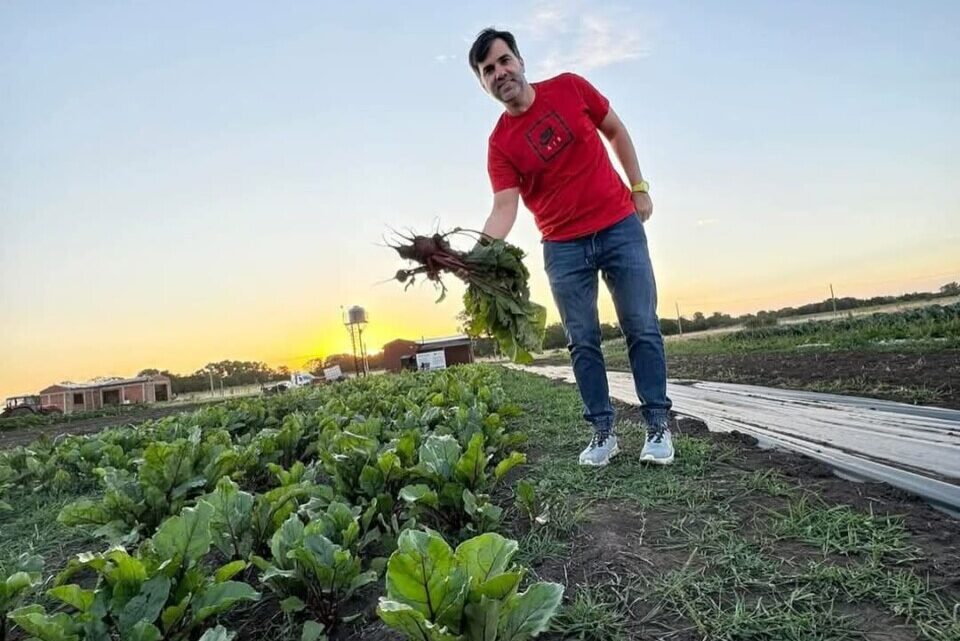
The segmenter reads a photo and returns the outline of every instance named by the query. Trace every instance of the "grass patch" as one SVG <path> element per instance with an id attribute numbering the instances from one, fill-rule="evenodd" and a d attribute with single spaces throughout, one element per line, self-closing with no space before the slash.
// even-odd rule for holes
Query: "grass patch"
<path id="1" fill-rule="evenodd" d="M 909 570 L 890 570 L 874 560 L 864 564 L 842 567 L 825 564 L 812 564 L 802 578 L 811 582 L 825 598 L 842 598 L 855 601 L 870 600 L 882 605 L 892 614 L 902 617 L 917 627 L 918 631 L 926 638 L 938 641 L 955 641 L 960 638 L 960 603 L 947 604 L 924 580 Z"/>
<path id="2" fill-rule="evenodd" d="M 656 585 L 654 591 L 662 597 L 664 607 L 691 621 L 695 629 L 705 638 L 720 640 L 761 639 L 784 641 L 836 641 L 861 638 L 849 618 L 836 613 L 833 602 L 823 600 L 815 593 L 801 586 L 785 593 L 774 593 L 754 597 L 748 594 L 729 590 L 723 580 L 700 571 L 685 570 L 668 575 Z"/>
<path id="3" fill-rule="evenodd" d="M 551 631 L 559 633 L 561 638 L 588 641 L 614 641 L 628 638 L 626 624 L 627 618 L 615 600 L 609 598 L 598 588 L 591 586 L 581 586 L 571 601 L 566 604 L 552 623 Z"/>
<path id="4" fill-rule="evenodd" d="M 89 549 L 98 549 L 101 544 L 93 535 L 83 529 L 63 526 L 56 519 L 63 505 L 80 499 L 93 497 L 87 494 L 67 494 L 53 495 L 46 493 L 35 493 L 21 490 L 8 493 L 7 500 L 13 509 L 0 513 L 0 565 L 7 566 L 21 554 L 28 552 L 44 556 L 46 570 L 58 569 L 75 553 Z"/>
<path id="5" fill-rule="evenodd" d="M 695 555 L 708 560 L 712 571 L 722 576 L 727 588 L 742 588 L 754 586 L 765 587 L 770 585 L 778 572 L 777 564 L 762 554 L 759 547 L 740 536 L 741 524 L 732 513 L 703 517 L 702 519 L 687 515 L 670 526 L 670 538 L 679 541 L 673 546 L 682 549 L 693 549 Z"/>
<path id="6" fill-rule="evenodd" d="M 773 535 L 783 537 L 793 537 L 821 548 L 824 553 L 855 554 L 865 554 L 878 558 L 900 555 L 908 551 L 907 534 L 900 519 L 889 516 L 878 516 L 871 513 L 863 513 L 842 505 L 829 507 L 803 496 L 789 503 L 784 511 L 770 511 L 770 529 Z"/>
<path id="7" fill-rule="evenodd" d="M 518 563 L 525 566 L 535 567 L 550 559 L 562 559 L 568 553 L 568 543 L 547 530 L 539 529 L 530 531 L 519 540 L 519 547 L 515 558 Z"/>
<path id="8" fill-rule="evenodd" d="M 773 468 L 755 470 L 747 476 L 742 482 L 743 486 L 751 491 L 758 492 L 775 497 L 785 497 L 793 494 L 794 490 Z"/>

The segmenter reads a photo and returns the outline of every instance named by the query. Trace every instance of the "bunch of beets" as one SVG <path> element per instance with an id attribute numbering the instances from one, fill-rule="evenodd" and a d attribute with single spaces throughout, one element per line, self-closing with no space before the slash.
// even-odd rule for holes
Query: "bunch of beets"
<path id="1" fill-rule="evenodd" d="M 544 307 L 529 300 L 529 272 L 523 263 L 524 253 L 517 246 L 473 232 L 457 228 L 445 234 L 436 233 L 430 236 L 400 236 L 400 243 L 391 245 L 402 258 L 415 262 L 419 266 L 398 271 L 395 278 L 409 288 L 421 274 L 434 283 L 442 291 L 437 303 L 444 299 L 447 290 L 441 278 L 442 273 L 452 274 L 465 282 L 468 286 L 463 298 L 468 333 L 473 336 L 490 336 L 496 339 L 503 353 L 516 362 L 524 364 L 532 361 L 531 352 L 541 351 L 545 331 L 546 311 Z M 458 251 L 451 246 L 449 238 L 456 235 L 478 235 L 479 239 L 473 249 L 467 252 Z"/>

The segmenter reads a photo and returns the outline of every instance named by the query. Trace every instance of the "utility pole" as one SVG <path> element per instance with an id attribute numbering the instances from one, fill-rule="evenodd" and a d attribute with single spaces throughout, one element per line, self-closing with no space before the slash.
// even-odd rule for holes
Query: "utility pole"
<path id="1" fill-rule="evenodd" d="M 837 312 L 836 301 L 832 284 L 831 282 L 830 287 L 832 304 L 834 316 L 837 316 Z"/>
<path id="2" fill-rule="evenodd" d="M 214 385 L 213 381 L 212 370 L 208 370 L 209 376 L 210 388 L 211 396 L 213 396 L 215 392 L 214 391 Z"/>
<path id="3" fill-rule="evenodd" d="M 682 331 L 682 325 L 681 316 L 679 308 L 678 302 L 675 302 L 676 309 L 677 315 L 678 327 L 679 331 L 679 335 L 682 336 L 683 332 Z"/>

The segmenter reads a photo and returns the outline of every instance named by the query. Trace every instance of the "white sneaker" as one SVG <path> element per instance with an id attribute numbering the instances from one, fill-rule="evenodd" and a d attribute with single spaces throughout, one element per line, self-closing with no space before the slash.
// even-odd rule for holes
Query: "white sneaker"
<path id="1" fill-rule="evenodd" d="M 619 451 L 618 443 L 616 435 L 611 433 L 607 436 L 602 438 L 597 434 L 595 434 L 589 444 L 581 453 L 579 457 L 579 464 L 587 466 L 605 466 Z"/>

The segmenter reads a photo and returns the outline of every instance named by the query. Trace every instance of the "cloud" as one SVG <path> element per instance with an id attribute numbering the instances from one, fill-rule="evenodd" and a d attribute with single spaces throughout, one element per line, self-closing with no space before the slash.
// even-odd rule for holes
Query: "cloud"
<path id="1" fill-rule="evenodd" d="M 649 25 L 636 12 L 610 7 L 598 7 L 572 0 L 548 0 L 536 3 L 529 16 L 518 25 L 518 34 L 532 41 L 534 50 L 539 50 L 532 71 L 534 77 L 549 76 L 567 70 L 584 72 L 645 57 L 650 53 Z"/>
<path id="2" fill-rule="evenodd" d="M 718 223 L 718 219 L 712 218 L 702 219 L 696 221 L 697 226 L 700 227 L 709 226 Z"/>
<path id="3" fill-rule="evenodd" d="M 449 61 L 453 60 L 456 56 L 449 54 L 437 54 L 434 58 L 435 61 L 439 63 L 444 64 Z"/>

